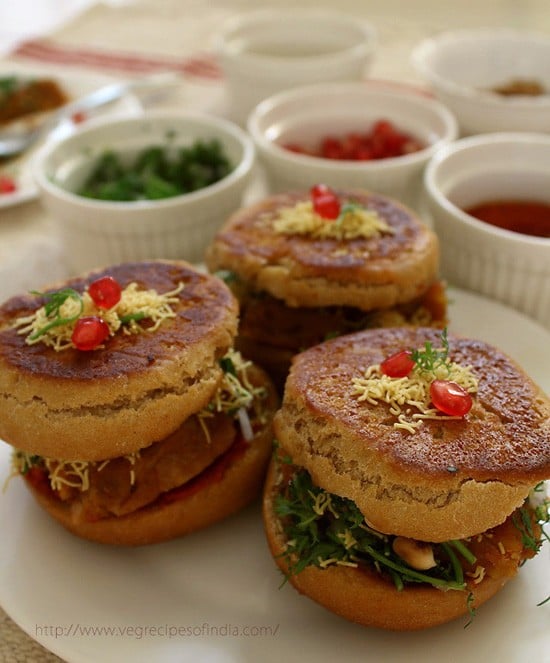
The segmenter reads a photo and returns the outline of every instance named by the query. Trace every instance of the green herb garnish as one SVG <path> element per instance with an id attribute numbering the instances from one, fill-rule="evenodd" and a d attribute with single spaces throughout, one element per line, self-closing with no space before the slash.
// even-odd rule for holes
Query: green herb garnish
<path id="1" fill-rule="evenodd" d="M 220 141 L 215 139 L 209 141 L 205 140 L 198 140 L 188 147 L 177 149 L 172 146 L 152 146 L 141 151 L 132 161 L 111 150 L 104 152 L 100 157 L 93 171 L 78 193 L 83 196 L 102 200 L 115 201 L 157 200 L 197 191 L 218 181 L 230 173 L 233 168 Z"/>
<path id="2" fill-rule="evenodd" d="M 144 312 L 133 313 L 124 315 L 119 317 L 121 325 L 127 324 L 133 321 L 136 322 L 140 321 L 148 317 L 148 314 Z"/>
<path id="3" fill-rule="evenodd" d="M 23 475 L 23 476 L 27 474 L 32 467 L 39 466 L 42 464 L 42 459 L 40 455 L 29 454 L 25 452 L 19 451 L 15 451 L 15 457 L 19 472 Z"/>
<path id="4" fill-rule="evenodd" d="M 445 367 L 448 372 L 450 371 L 449 346 L 447 335 L 447 328 L 444 328 L 441 334 L 441 341 L 443 348 L 442 350 L 435 349 L 430 341 L 425 341 L 424 349 L 420 350 L 418 349 L 412 350 L 411 358 L 415 363 L 418 370 L 427 372 L 434 373 L 441 367 Z"/>
<path id="5" fill-rule="evenodd" d="M 474 595 L 470 592 L 467 598 L 467 607 L 470 617 L 469 621 L 465 624 L 464 628 L 469 627 L 473 621 L 476 615 L 477 611 L 473 604 L 475 599 Z"/>
<path id="6" fill-rule="evenodd" d="M 388 575 L 398 590 L 411 583 L 424 583 L 444 589 L 464 590 L 466 586 L 462 567 L 455 552 L 456 542 L 432 545 L 437 566 L 427 571 L 419 571 L 411 567 L 392 550 L 393 537 L 372 530 L 365 522 L 363 515 L 353 501 L 330 493 L 314 485 L 308 472 L 297 468 L 283 492 L 276 496 L 274 510 L 281 519 L 287 540 L 287 548 L 284 554 L 291 575 L 299 573 L 308 566 L 326 567 L 331 564 L 340 564 L 358 566 L 363 565 Z M 465 543 L 460 542 L 459 551 L 463 556 L 475 560 Z"/>
<path id="7" fill-rule="evenodd" d="M 234 363 L 229 356 L 225 356 L 218 360 L 223 372 L 237 377 L 237 371 Z"/>
<path id="8" fill-rule="evenodd" d="M 226 285 L 230 285 L 239 281 L 240 280 L 237 274 L 231 270 L 225 269 L 221 269 L 214 272 L 214 275 L 224 281 Z"/>
<path id="9" fill-rule="evenodd" d="M 532 504 L 530 508 L 527 506 L 528 502 L 522 507 L 517 510 L 513 517 L 512 522 L 521 534 L 524 547 L 532 550 L 536 553 L 540 548 L 544 540 L 550 541 L 550 537 L 544 526 L 550 524 L 550 499 L 542 499 L 539 504 Z M 533 494 L 544 492 L 544 481 L 536 485 L 532 490 Z M 541 534 L 539 538 L 536 534 L 533 525 L 535 520 L 541 527 Z"/>
<path id="10" fill-rule="evenodd" d="M 359 209 L 365 209 L 362 205 L 352 202 L 348 202 L 341 206 L 340 213 L 335 221 L 335 225 L 341 223 L 348 214 L 353 214 Z"/>
<path id="11" fill-rule="evenodd" d="M 71 288 L 66 288 L 49 294 L 31 290 L 31 294 L 43 297 L 46 299 L 44 306 L 44 311 L 46 316 L 50 321 L 32 334 L 29 339 L 33 341 L 42 336 L 51 329 L 62 325 L 69 324 L 78 319 L 82 312 L 84 306 L 82 296 L 75 290 Z M 72 316 L 66 317 L 62 317 L 60 313 L 60 307 L 70 298 L 79 303 L 79 307 L 76 313 Z"/>
<path id="12" fill-rule="evenodd" d="M 7 76 L 3 77 L 0 77 L 0 102 L 3 101 L 2 97 L 7 97 L 12 94 L 14 90 L 16 90 L 19 84 L 19 79 L 14 76 Z"/>

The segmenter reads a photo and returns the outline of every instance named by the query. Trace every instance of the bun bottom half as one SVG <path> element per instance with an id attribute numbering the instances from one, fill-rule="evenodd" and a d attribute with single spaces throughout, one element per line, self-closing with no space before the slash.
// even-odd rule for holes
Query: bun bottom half
<path id="1" fill-rule="evenodd" d="M 211 465 L 199 476 L 152 504 L 124 516 L 105 518 L 95 521 L 79 521 L 74 518 L 69 507 L 51 493 L 42 489 L 24 477 L 26 484 L 42 508 L 66 529 L 78 537 L 104 544 L 134 546 L 158 543 L 176 538 L 204 528 L 230 516 L 254 501 L 259 496 L 264 479 L 266 467 L 272 450 L 272 430 L 270 425 L 266 425 L 247 446 L 238 443 Z"/>
<path id="2" fill-rule="evenodd" d="M 480 583 L 468 582 L 466 590 L 442 590 L 426 585 L 407 585 L 402 591 L 398 591 L 392 581 L 371 569 L 332 565 L 323 569 L 309 565 L 301 573 L 289 575 L 289 566 L 284 556 L 286 541 L 281 522 L 274 510 L 274 500 L 277 494 L 276 478 L 277 472 L 276 464 L 273 460 L 268 471 L 263 500 L 263 520 L 269 547 L 277 565 L 298 592 L 345 619 L 365 626 L 397 631 L 412 631 L 425 629 L 446 623 L 462 616 L 470 617 L 469 611 L 478 607 L 494 596 L 516 573 L 522 557 L 517 551 L 522 550 L 521 535 L 509 518 L 498 529 L 509 546 L 516 548 L 510 555 L 502 556 L 502 562 L 496 562 L 488 569 Z M 470 592 L 474 599 L 467 605 Z"/>

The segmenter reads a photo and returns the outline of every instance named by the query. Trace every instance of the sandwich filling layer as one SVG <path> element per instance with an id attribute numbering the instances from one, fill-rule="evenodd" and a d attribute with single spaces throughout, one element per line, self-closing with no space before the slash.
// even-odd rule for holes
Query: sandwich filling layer
<path id="1" fill-rule="evenodd" d="M 239 353 L 231 350 L 219 362 L 223 372 L 223 379 L 207 406 L 187 419 L 172 435 L 137 452 L 120 457 L 98 461 L 52 459 L 16 450 L 13 457 L 14 472 L 22 475 L 41 491 L 59 500 L 71 509 L 73 519 L 91 522 L 105 518 L 125 515 L 149 505 L 195 479 L 223 458 L 234 458 L 250 444 L 259 430 L 266 425 L 268 393 L 250 362 L 243 360 Z"/>
<path id="2" fill-rule="evenodd" d="M 316 486 L 305 469 L 295 466 L 281 450 L 276 457 L 276 477 L 272 502 L 274 515 L 278 520 L 285 543 L 283 556 L 288 574 L 297 575 L 310 565 L 323 570 L 336 565 L 374 571 L 400 591 L 409 586 L 422 584 L 443 590 L 475 591 L 475 587 L 487 577 L 496 574 L 503 578 L 513 577 L 523 562 L 537 553 L 545 536 L 542 525 L 550 521 L 549 504 L 543 483 L 534 488 L 529 499 L 499 526 L 465 539 L 455 539 L 437 543 L 414 540 L 396 533 L 388 535 L 373 529 L 354 502 Z"/>

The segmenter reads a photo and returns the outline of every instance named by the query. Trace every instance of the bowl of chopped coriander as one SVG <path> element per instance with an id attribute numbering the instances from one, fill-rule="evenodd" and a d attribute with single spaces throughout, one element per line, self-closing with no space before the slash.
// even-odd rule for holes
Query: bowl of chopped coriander
<path id="1" fill-rule="evenodd" d="M 192 262 L 202 261 L 204 249 L 227 216 L 240 207 L 250 181 L 255 161 L 255 149 L 252 141 L 244 131 L 230 122 L 207 114 L 158 111 L 139 116 L 91 121 L 84 128 L 67 138 L 46 147 L 38 154 L 34 164 L 34 174 L 44 206 L 50 213 L 66 249 L 68 263 L 73 270 L 91 269 L 103 264 L 146 259 L 185 259 Z"/>

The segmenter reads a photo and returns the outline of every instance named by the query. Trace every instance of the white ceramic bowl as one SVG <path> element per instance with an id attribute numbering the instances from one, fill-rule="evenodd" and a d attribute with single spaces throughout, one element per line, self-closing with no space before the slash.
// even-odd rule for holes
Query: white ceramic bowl
<path id="1" fill-rule="evenodd" d="M 436 96 L 452 110 L 457 117 L 462 135 L 504 131 L 550 132 L 550 36 L 511 29 L 483 29 L 448 31 L 424 40 L 413 50 L 412 61 L 420 75 L 430 83 Z M 515 80 L 536 80 L 547 93 L 539 96 L 504 96 L 490 90 L 495 87 L 508 84 Z"/>
<path id="2" fill-rule="evenodd" d="M 357 80 L 362 79 L 372 61 L 376 45 L 376 31 L 372 25 L 347 14 L 321 9 L 306 9 L 294 8 L 291 10 L 263 9 L 241 13 L 232 17 L 222 26 L 215 43 L 226 78 L 228 111 L 232 119 L 243 124 L 252 108 L 263 99 L 287 88 L 326 81 Z"/>
<path id="3" fill-rule="evenodd" d="M 153 112 L 146 115 L 90 122 L 85 128 L 57 143 L 46 147 L 36 158 L 34 172 L 43 203 L 50 212 L 66 250 L 67 259 L 72 269 L 79 271 L 105 264 L 152 258 L 185 259 L 194 262 L 202 260 L 204 250 L 225 218 L 241 205 L 255 163 L 255 150 L 252 140 L 243 130 L 229 122 L 204 114 Z M 144 200 L 129 202 L 114 202 L 91 199 L 76 194 L 101 154 L 109 150 L 131 157 L 150 145 L 169 145 L 174 148 L 193 145 L 199 139 L 218 139 L 234 168 L 232 172 L 218 182 L 197 191 L 159 200 Z"/>
<path id="4" fill-rule="evenodd" d="M 308 188 L 317 183 L 323 183 L 333 187 L 362 188 L 388 195 L 414 207 L 425 164 L 438 149 L 457 137 L 457 124 L 452 114 L 440 103 L 407 86 L 388 85 L 372 82 L 323 84 L 299 88 L 281 93 L 261 102 L 249 116 L 248 129 L 254 140 L 272 192 Z M 406 131 L 426 145 L 425 149 L 403 156 L 366 161 L 338 160 L 308 156 L 290 151 L 281 145 L 289 143 L 314 145 L 327 135 L 344 136 L 350 132 L 366 132 L 379 119 L 390 120 L 400 131 Z"/>
<path id="5" fill-rule="evenodd" d="M 543 134 L 515 133 L 495 133 L 461 139 L 439 151 L 428 164 L 425 175 L 426 199 L 441 246 L 442 272 L 450 283 L 490 296 L 531 316 L 550 329 L 550 238 L 537 237 L 499 228 L 479 220 L 462 211 L 480 203 L 496 200 L 535 200 L 550 204 L 550 137 Z"/>

